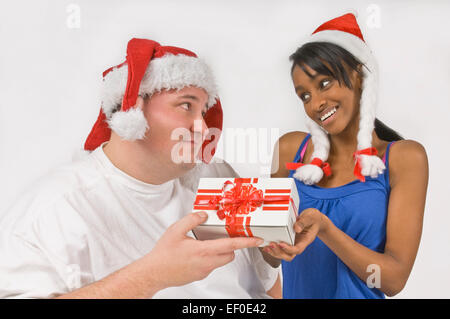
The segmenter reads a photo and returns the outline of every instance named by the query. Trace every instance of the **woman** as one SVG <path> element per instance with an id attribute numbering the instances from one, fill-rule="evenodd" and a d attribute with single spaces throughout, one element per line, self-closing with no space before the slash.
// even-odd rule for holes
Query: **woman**
<path id="1" fill-rule="evenodd" d="M 308 41 L 291 56 L 293 63 L 291 74 L 296 93 L 303 103 L 307 118 L 306 124 L 311 133 L 290 132 L 279 139 L 273 162 L 275 169 L 272 177 L 295 177 L 300 199 L 299 215 L 294 228 L 297 234 L 294 246 L 273 243 L 263 250 L 272 256 L 283 260 L 283 298 L 384 298 L 384 295 L 393 296 L 402 290 L 410 274 L 417 252 L 420 240 L 428 179 L 428 164 L 425 150 L 419 143 L 402 138 L 375 118 L 375 105 L 377 89 L 376 63 L 363 38 L 355 18 L 352 14 L 346 14 L 323 24 L 315 31 Z"/>

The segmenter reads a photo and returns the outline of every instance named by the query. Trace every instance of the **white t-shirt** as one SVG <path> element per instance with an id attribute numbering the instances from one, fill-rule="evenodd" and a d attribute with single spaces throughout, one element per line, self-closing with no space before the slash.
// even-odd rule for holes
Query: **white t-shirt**
<path id="1" fill-rule="evenodd" d="M 0 298 L 47 298 L 66 293 L 101 279 L 147 254 L 170 225 L 191 212 L 195 196 L 192 186 L 177 178 L 161 185 L 151 185 L 135 179 L 116 168 L 104 153 L 100 146 L 85 158 L 58 169 L 40 181 L 4 216 L 0 226 Z M 157 293 L 153 298 L 268 298 L 266 291 L 273 287 L 280 269 L 274 269 L 264 261 L 257 248 L 239 250 L 235 252 L 235 259 L 230 263 L 213 271 L 206 279 L 183 286 L 167 288 Z M 236 177 L 234 170 L 227 163 L 213 163 L 203 166 L 200 176 L 219 177 Z"/>

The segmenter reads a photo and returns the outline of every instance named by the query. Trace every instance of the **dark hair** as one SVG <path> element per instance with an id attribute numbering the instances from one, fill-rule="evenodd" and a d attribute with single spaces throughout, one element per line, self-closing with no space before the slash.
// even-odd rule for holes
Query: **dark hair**
<path id="1" fill-rule="evenodd" d="M 289 58 L 293 63 L 291 69 L 291 75 L 296 65 L 300 67 L 309 77 L 313 76 L 306 70 L 305 65 L 309 66 L 313 70 L 320 74 L 330 76 L 336 79 L 339 83 L 351 89 L 353 88 L 349 77 L 348 70 L 356 71 L 362 78 L 362 68 L 367 67 L 349 52 L 340 46 L 327 42 L 311 42 L 305 44 L 296 50 Z M 379 120 L 375 118 L 375 132 L 380 139 L 387 141 L 394 141 L 404 139 L 399 134 L 387 126 Z"/>

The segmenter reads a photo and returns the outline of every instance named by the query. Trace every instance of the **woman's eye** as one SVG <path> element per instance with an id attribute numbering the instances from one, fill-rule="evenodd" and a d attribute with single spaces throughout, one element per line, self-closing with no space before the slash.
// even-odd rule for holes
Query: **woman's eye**
<path id="1" fill-rule="evenodd" d="M 320 88 L 324 88 L 328 86 L 331 82 L 330 80 L 326 79 L 327 80 L 322 80 L 320 83 Z"/>
<path id="2" fill-rule="evenodd" d="M 307 102 L 309 100 L 310 96 L 310 94 L 308 93 L 302 93 L 301 95 L 300 93 L 300 98 L 303 102 Z"/>

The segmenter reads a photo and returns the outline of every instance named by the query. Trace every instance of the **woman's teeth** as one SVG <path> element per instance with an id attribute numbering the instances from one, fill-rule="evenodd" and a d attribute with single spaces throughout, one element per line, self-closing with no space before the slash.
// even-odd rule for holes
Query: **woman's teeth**
<path id="1" fill-rule="evenodd" d="M 336 107 L 334 107 L 334 108 L 320 118 L 320 119 L 322 122 L 329 118 L 331 116 L 336 112 Z"/>

